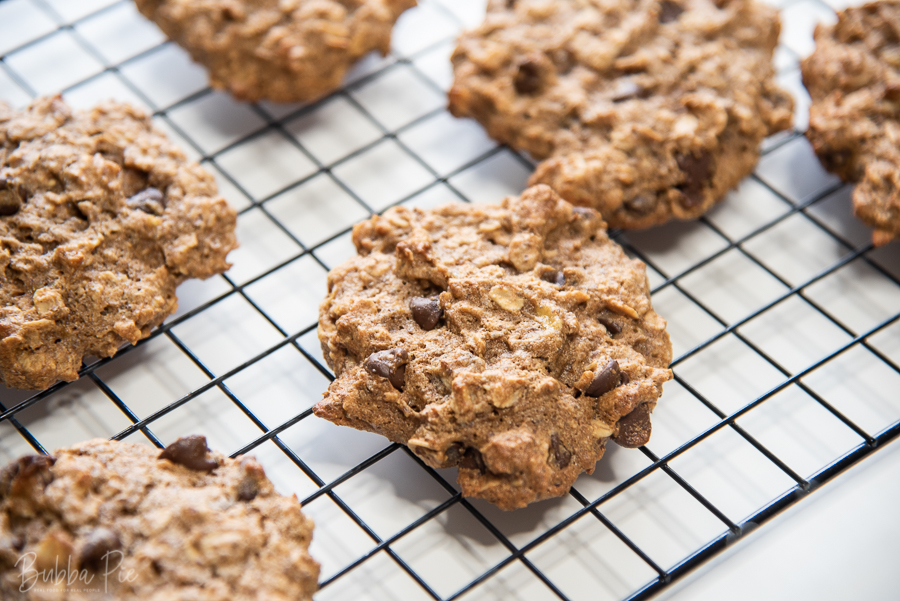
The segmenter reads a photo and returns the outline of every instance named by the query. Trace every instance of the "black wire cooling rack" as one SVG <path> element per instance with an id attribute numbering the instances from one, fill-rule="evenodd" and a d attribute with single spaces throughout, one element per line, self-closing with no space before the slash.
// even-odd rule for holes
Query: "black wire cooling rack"
<path id="1" fill-rule="evenodd" d="M 613 236 L 631 255 L 646 261 L 657 311 L 669 320 L 676 351 L 673 378 L 654 416 L 654 438 L 640 451 L 609 450 L 594 475 L 581 477 L 567 497 L 508 514 L 460 496 L 452 470 L 436 472 L 407 449 L 372 435 L 315 424 L 310 405 L 333 376 L 317 351 L 315 309 L 327 270 L 347 256 L 351 224 L 395 204 L 433 205 L 440 200 L 493 200 L 522 190 L 531 160 L 488 141 L 474 124 L 449 119 L 443 101 L 449 79 L 448 57 L 457 31 L 478 21 L 478 3 L 424 0 L 398 24 L 392 55 L 368 59 L 354 71 L 343 90 L 306 106 L 239 105 L 205 87 L 202 72 L 139 16 L 128 0 L 3 0 L 0 8 L 0 97 L 20 106 L 39 94 L 61 92 L 76 105 L 111 95 L 149 107 L 156 122 L 217 176 L 225 194 L 240 209 L 239 238 L 251 250 L 236 256 L 234 270 L 203 284 L 190 283 L 178 290 L 184 308 L 144 341 L 107 360 L 86 359 L 78 384 L 59 383 L 37 394 L 0 390 L 0 450 L 8 458 L 29 449 L 45 453 L 77 436 L 99 435 L 163 445 L 186 431 L 208 433 L 223 412 L 242 416 L 222 440 L 232 454 L 259 453 L 272 480 L 297 495 L 318 521 L 313 550 L 324 565 L 319 598 L 572 598 L 646 599 L 900 434 L 900 404 L 888 390 L 900 381 L 900 245 L 873 249 L 866 230 L 849 217 L 849 188 L 821 171 L 802 135 L 806 106 L 798 75 L 798 57 L 809 50 L 809 23 L 834 17 L 831 9 L 815 0 L 784 2 L 785 37 L 776 58 L 781 80 L 798 98 L 797 129 L 766 141 L 759 168 L 724 204 L 697 222 Z M 134 395 L 138 372 L 160 344 L 171 351 L 151 367 L 153 403 Z M 306 370 L 294 400 L 293 392 L 257 399 L 270 379 Z M 344 203 L 323 216 L 319 204 L 290 204 L 314 190 Z M 269 332 L 248 345 L 218 342 L 235 327 Z M 365 506 L 371 485 L 389 497 L 387 513 Z M 206 318 L 230 302 L 245 308 L 242 319 Z M 392 504 L 419 508 L 382 523 Z M 288 354 L 287 366 L 270 373 L 271 358 Z M 603 581 L 586 593 L 587 573 Z M 290 295 L 306 286 L 305 305 Z M 720 452 L 739 449 L 722 467 Z M 267 162 L 259 178 L 246 175 Z"/>

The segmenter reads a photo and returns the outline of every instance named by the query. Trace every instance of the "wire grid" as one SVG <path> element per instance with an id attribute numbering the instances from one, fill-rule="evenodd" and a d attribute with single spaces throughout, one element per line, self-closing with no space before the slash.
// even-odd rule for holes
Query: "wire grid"
<path id="1" fill-rule="evenodd" d="M 674 375 L 654 415 L 654 437 L 639 452 L 610 448 L 594 475 L 582 475 L 567 497 L 506 514 L 481 501 L 461 498 L 453 470 L 434 471 L 406 448 L 367 433 L 336 427 L 312 417 L 311 406 L 333 377 L 318 349 L 315 318 L 327 271 L 354 252 L 348 236 L 353 223 L 396 204 L 431 206 L 446 201 L 489 201 L 520 192 L 534 162 L 488 140 L 476 124 L 450 119 L 443 106 L 451 75 L 448 60 L 457 32 L 480 22 L 484 3 L 423 0 L 399 21 L 390 57 L 368 57 L 351 73 L 344 88 L 313 105 L 240 104 L 206 87 L 204 72 L 139 16 L 128 0 L 3 0 L 0 5 L 0 97 L 17 106 L 57 90 L 78 107 L 110 96 L 146 107 L 160 126 L 217 176 L 223 193 L 240 211 L 235 267 L 225 275 L 179 288 L 182 309 L 147 339 L 109 359 L 86 358 L 81 380 L 34 394 L 0 390 L 0 452 L 7 460 L 23 452 L 42 452 L 97 435 L 161 446 L 186 433 L 206 433 L 212 447 L 238 454 L 256 453 L 281 492 L 296 493 L 317 524 L 312 553 L 324 564 L 319 598 L 478 598 L 645 599 L 900 434 L 900 366 L 900 244 L 873 250 L 867 229 L 849 217 L 849 188 L 821 170 L 803 136 L 808 99 L 799 84 L 798 59 L 811 50 L 813 24 L 834 19 L 832 8 L 816 0 L 781 2 L 784 31 L 776 59 L 780 81 L 798 101 L 795 130 L 767 139 L 759 167 L 727 201 L 701 220 L 613 236 L 628 252 L 647 263 L 656 309 L 669 320 L 675 350 Z"/>

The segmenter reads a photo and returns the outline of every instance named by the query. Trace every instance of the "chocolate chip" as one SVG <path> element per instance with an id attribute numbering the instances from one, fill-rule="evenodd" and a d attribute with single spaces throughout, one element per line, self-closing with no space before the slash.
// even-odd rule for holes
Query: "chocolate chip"
<path id="1" fill-rule="evenodd" d="M 51 456 L 34 454 L 24 456 L 18 459 L 19 471 L 19 476 L 27 478 L 40 474 L 42 475 L 47 472 L 55 463 L 56 459 Z"/>
<path id="2" fill-rule="evenodd" d="M 21 493 L 29 493 L 34 479 L 38 479 L 39 484 L 44 487 L 54 480 L 49 468 L 56 462 L 54 457 L 34 454 L 21 457 L 4 467 L 0 472 L 0 499 L 12 494 L 17 490 Z"/>
<path id="3" fill-rule="evenodd" d="M 454 442 L 447 448 L 445 452 L 448 462 L 454 465 L 460 464 L 459 463 L 463 453 L 464 445 L 458 442 Z"/>
<path id="4" fill-rule="evenodd" d="M 854 160 L 855 156 L 854 150 L 846 149 L 839 149 L 837 150 L 823 152 L 818 155 L 823 166 L 828 170 L 833 172 L 842 170 Z"/>
<path id="5" fill-rule="evenodd" d="M 560 441 L 558 434 L 553 434 L 550 439 L 550 443 L 556 465 L 561 469 L 567 467 L 571 461 L 572 454 Z"/>
<path id="6" fill-rule="evenodd" d="M 132 196 L 125 201 L 128 205 L 149 214 L 157 215 L 162 215 L 165 207 L 164 196 L 160 190 L 150 187 Z"/>
<path id="7" fill-rule="evenodd" d="M 654 198 L 643 195 L 640 195 L 623 202 L 627 210 L 642 215 L 652 212 L 656 208 L 657 204 Z"/>
<path id="8" fill-rule="evenodd" d="M 405 371 L 408 360 L 408 354 L 406 350 L 401 348 L 395 348 L 387 350 L 373 353 L 369 356 L 364 365 L 365 369 L 374 375 L 387 378 L 396 389 L 402 391 L 405 381 Z"/>
<path id="9" fill-rule="evenodd" d="M 414 297 L 410 299 L 409 305 L 414 321 L 424 330 L 429 331 L 434 329 L 443 315 L 443 311 L 437 298 Z"/>
<path id="10" fill-rule="evenodd" d="M 618 431 L 613 438 L 618 445 L 628 448 L 636 448 L 642 446 L 647 443 L 651 434 L 650 409 L 647 404 L 640 404 L 627 415 L 619 419 L 618 424 Z"/>
<path id="11" fill-rule="evenodd" d="M 256 498 L 259 491 L 258 483 L 255 479 L 249 476 L 247 476 L 238 484 L 237 495 L 238 500 L 248 502 Z"/>
<path id="12" fill-rule="evenodd" d="M 404 387 L 405 383 L 405 377 L 406 365 L 404 364 L 397 367 L 395 371 L 390 375 L 389 380 L 391 383 L 397 390 L 402 391 Z"/>
<path id="13" fill-rule="evenodd" d="M 148 180 L 148 174 L 141 170 L 129 167 L 122 168 L 121 181 L 121 186 L 122 194 L 127 198 L 135 195 L 149 187 Z"/>
<path id="14" fill-rule="evenodd" d="M 661 24 L 665 24 L 676 20 L 685 10 L 678 4 L 669 0 L 662 0 L 660 3 L 660 7 L 658 15 L 658 19 Z"/>
<path id="15" fill-rule="evenodd" d="M 562 272 L 555 269 L 550 269 L 543 272 L 540 277 L 542 280 L 558 286 L 564 286 L 566 282 L 565 277 Z"/>
<path id="16" fill-rule="evenodd" d="M 688 207 L 699 206 L 703 201 L 703 190 L 709 183 L 712 173 L 712 155 L 706 152 L 702 152 L 699 157 L 692 154 L 678 155 L 676 159 L 679 169 L 684 173 L 684 183 L 677 187 L 685 196 L 684 204 Z"/>
<path id="17" fill-rule="evenodd" d="M 12 181 L 4 177 L 0 177 L 0 216 L 10 216 L 16 214 L 23 204 L 23 199 L 19 189 Z"/>
<path id="18" fill-rule="evenodd" d="M 103 571 L 109 563 L 110 558 L 108 554 L 118 551 L 123 547 L 118 534 L 114 531 L 104 527 L 99 527 L 90 532 L 86 540 L 79 553 L 79 566 L 95 572 Z M 117 561 L 112 564 L 116 565 Z"/>
<path id="19" fill-rule="evenodd" d="M 18 458 L 17 464 L 18 468 L 16 476 L 20 478 L 30 479 L 29 478 L 39 477 L 44 480 L 45 484 L 50 484 L 53 480 L 53 476 L 50 472 L 50 468 L 56 463 L 56 458 L 45 455 L 27 455 Z"/>
<path id="20" fill-rule="evenodd" d="M 195 471 L 211 471 L 218 467 L 218 463 L 208 456 L 209 451 L 204 435 L 191 435 L 179 439 L 165 448 L 158 458 L 165 459 Z"/>
<path id="21" fill-rule="evenodd" d="M 618 364 L 616 360 L 610 360 L 604 368 L 596 373 L 591 383 L 584 392 L 588 396 L 595 397 L 599 397 L 617 387 L 620 383 L 621 372 Z"/>
<path id="22" fill-rule="evenodd" d="M 628 80 L 621 80 L 615 86 L 611 99 L 615 103 L 622 102 L 626 100 L 640 96 L 643 90 L 639 85 L 632 81 Z"/>
<path id="23" fill-rule="evenodd" d="M 598 321 L 606 328 L 610 336 L 614 336 L 622 332 L 622 327 L 615 322 L 607 318 L 603 317 L 597 317 Z"/>
<path id="24" fill-rule="evenodd" d="M 460 467 L 467 469 L 478 469 L 483 475 L 486 471 L 486 467 L 481 452 L 472 447 L 466 448 L 466 450 L 459 464 Z"/>
<path id="25" fill-rule="evenodd" d="M 516 91 L 520 94 L 533 94 L 537 92 L 542 88 L 543 82 L 543 67 L 538 59 L 533 56 L 526 56 L 519 61 L 514 79 L 514 86 Z"/>

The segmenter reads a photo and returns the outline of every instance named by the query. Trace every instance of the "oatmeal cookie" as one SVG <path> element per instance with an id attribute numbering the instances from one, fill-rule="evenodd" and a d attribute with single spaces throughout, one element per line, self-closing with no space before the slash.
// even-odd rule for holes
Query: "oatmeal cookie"
<path id="1" fill-rule="evenodd" d="M 208 68 L 211 87 L 227 90 L 238 98 L 251 101 L 266 99 L 278 102 L 311 101 L 338 88 L 348 69 L 365 54 L 376 49 L 384 55 L 389 52 L 392 26 L 403 11 L 416 5 L 416 0 L 135 0 L 140 12 L 158 25 L 167 36 L 186 49 L 195 61 Z"/>
<path id="2" fill-rule="evenodd" d="M 309 601 L 317 587 L 319 566 L 307 553 L 314 524 L 302 514 L 296 498 L 278 495 L 259 464 L 253 457 L 226 458 L 207 449 L 204 436 L 191 436 L 177 440 L 162 452 L 146 445 L 97 439 L 57 451 L 52 457 L 36 455 L 22 457 L 0 470 L 0 595 L 4 599 L 52 599 L 56 601 L 83 601 L 107 599 L 126 601 L 230 601 L 234 599 L 265 601 Z M 62 576 L 59 582 L 43 580 L 47 574 Z"/>
<path id="3" fill-rule="evenodd" d="M 602 217 L 592 209 L 574 208 L 545 185 L 528 188 L 520 198 L 507 198 L 500 206 L 450 205 L 430 211 L 397 207 L 356 226 L 352 235 L 359 254 L 328 274 L 328 296 L 320 307 L 319 335 L 325 357 L 337 377 L 314 410 L 317 415 L 339 424 L 379 433 L 410 448 L 431 467 L 458 467 L 463 495 L 482 497 L 506 510 L 565 493 L 582 471 L 592 472 L 610 438 L 626 447 L 642 446 L 650 435 L 650 413 L 671 373 L 668 369 L 672 350 L 663 319 L 652 310 L 644 263 L 627 258 L 622 249 L 608 238 Z"/>
<path id="4" fill-rule="evenodd" d="M 873 240 L 878 245 L 900 238 L 900 109 L 900 2 L 883 1 L 847 9 L 839 14 L 837 23 L 831 26 L 819 25 L 815 30 L 816 51 L 802 62 L 803 81 L 812 98 L 807 135 L 823 165 L 845 180 L 857 183 L 853 196 L 854 211 L 857 217 L 874 229 Z"/>
<path id="5" fill-rule="evenodd" d="M 694 219 L 708 210 L 756 166 L 761 139 L 791 125 L 793 100 L 774 84 L 771 60 L 781 26 L 775 9 L 753 0 L 623 0 L 615 3 L 595 0 L 490 0 L 483 25 L 462 36 L 452 58 L 456 78 L 450 93 L 450 110 L 455 116 L 477 118 L 492 137 L 541 160 L 529 183 L 547 183 L 571 203 L 597 209 L 612 228 L 643 228 L 676 219 Z"/>
<path id="6" fill-rule="evenodd" d="M 59 97 L 41 98 L 20 113 L 0 103 L 0 382 L 13 388 L 42 389 L 59 380 L 76 380 L 85 354 L 111 357 L 124 342 L 135 344 L 177 309 L 175 287 L 189 277 L 205 278 L 228 269 L 226 254 L 236 246 L 234 234 L 236 214 L 219 195 L 212 176 L 190 161 L 158 131 L 143 112 L 124 104 L 106 103 L 87 111 L 73 112 Z"/>

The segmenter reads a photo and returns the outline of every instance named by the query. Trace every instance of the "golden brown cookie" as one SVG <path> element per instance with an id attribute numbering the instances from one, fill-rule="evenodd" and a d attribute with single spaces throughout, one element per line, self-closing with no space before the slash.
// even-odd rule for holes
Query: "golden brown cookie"
<path id="1" fill-rule="evenodd" d="M 477 118 L 492 137 L 541 160 L 529 183 L 548 183 L 569 202 L 598 209 L 612 228 L 643 228 L 674 219 L 694 219 L 707 211 L 756 166 L 761 139 L 791 125 L 793 99 L 775 85 L 771 61 L 781 28 L 776 9 L 751 0 L 624 0 L 612 3 L 593 0 L 490 0 L 484 24 L 462 36 L 452 58 L 456 77 L 450 93 L 450 110 L 456 116 Z"/>
<path id="2" fill-rule="evenodd" d="M 811 96 L 810 119 L 807 135 L 823 165 L 847 181 L 858 182 L 853 194 L 855 215 L 874 229 L 873 240 L 878 245 L 900 238 L 900 80 L 900 2 L 884 1 L 847 9 L 838 15 L 838 22 L 831 26 L 819 25 L 815 30 L 816 51 L 802 62 L 803 81 Z"/>
<path id="3" fill-rule="evenodd" d="M 314 524 L 302 514 L 296 498 L 278 495 L 258 462 L 252 457 L 227 458 L 208 450 L 203 436 L 191 436 L 177 440 L 162 452 L 146 445 L 97 439 L 56 451 L 52 457 L 36 455 L 22 457 L 0 470 L 0 596 L 6 600 L 25 599 L 151 601 L 229 601 L 240 599 L 263 601 L 309 601 L 317 587 L 319 566 L 307 553 Z"/>
<path id="4" fill-rule="evenodd" d="M 392 27 L 402 12 L 416 4 L 416 0 L 135 0 L 140 12 L 158 25 L 167 36 L 186 49 L 194 60 L 208 68 L 211 87 L 227 90 L 238 98 L 253 101 L 264 99 L 281 102 L 314 100 L 338 88 L 348 69 L 365 54 L 376 49 L 384 55 L 389 52 Z"/>
<path id="5" fill-rule="evenodd" d="M 671 373 L 668 369 L 672 351 L 664 320 L 652 310 L 644 263 L 630 259 L 608 238 L 604 222 L 594 210 L 572 207 L 546 186 L 535 186 L 497 206 L 450 205 L 430 211 L 397 207 L 356 226 L 352 235 L 359 254 L 328 274 L 328 296 L 320 307 L 319 335 L 324 355 L 337 377 L 313 411 L 332 422 L 378 433 L 408 446 L 431 467 L 458 466 L 463 495 L 482 497 L 506 510 L 567 492 L 581 471 L 592 472 L 610 438 L 627 447 L 643 446 L 650 434 L 650 413 Z"/>
<path id="6" fill-rule="evenodd" d="M 228 269 L 226 254 L 237 246 L 234 235 L 236 213 L 218 194 L 213 178 L 153 128 L 148 115 L 125 104 L 106 103 L 87 111 L 72 111 L 59 97 L 41 98 L 21 112 L 0 104 L 0 382 L 13 388 L 42 389 L 59 380 L 76 380 L 85 354 L 110 357 L 125 343 L 136 343 L 177 309 L 176 286 L 190 277 L 205 278 Z"/>

